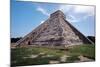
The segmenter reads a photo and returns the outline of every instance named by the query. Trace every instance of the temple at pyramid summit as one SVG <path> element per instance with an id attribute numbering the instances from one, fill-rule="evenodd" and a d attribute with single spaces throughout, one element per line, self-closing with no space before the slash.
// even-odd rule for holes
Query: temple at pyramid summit
<path id="1" fill-rule="evenodd" d="M 87 38 L 79 31 L 72 25 L 66 20 L 66 17 L 62 11 L 58 10 L 57 11 L 51 14 L 50 16 L 45 22 L 40 25 L 35 29 L 31 32 L 15 43 L 19 46 L 24 46 L 28 45 L 39 46 L 45 46 L 54 47 L 59 46 L 64 47 L 70 45 L 74 45 L 89 44 L 93 44 L 93 42 Z"/>

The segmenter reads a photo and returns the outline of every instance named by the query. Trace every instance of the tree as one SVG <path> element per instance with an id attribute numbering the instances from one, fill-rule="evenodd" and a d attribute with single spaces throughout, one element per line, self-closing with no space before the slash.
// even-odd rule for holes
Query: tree
<path id="1" fill-rule="evenodd" d="M 23 37 L 18 37 L 16 38 L 11 38 L 11 43 L 15 43 Z"/>

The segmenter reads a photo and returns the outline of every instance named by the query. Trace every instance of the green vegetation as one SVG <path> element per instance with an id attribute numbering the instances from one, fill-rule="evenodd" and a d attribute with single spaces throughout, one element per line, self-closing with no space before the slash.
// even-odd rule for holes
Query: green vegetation
<path id="1" fill-rule="evenodd" d="M 67 63 L 71 63 L 75 61 L 79 61 L 80 59 L 76 56 L 70 56 L 72 57 L 68 57 L 66 61 Z"/>
<path id="2" fill-rule="evenodd" d="M 63 63 L 60 61 L 62 56 L 66 55 L 67 56 L 68 56 L 66 60 L 66 62 L 63 62 L 65 63 L 73 62 L 77 61 L 81 61 L 80 60 L 79 56 L 81 55 L 90 59 L 95 60 L 95 45 L 79 45 L 75 46 L 71 46 L 67 48 L 62 50 L 63 49 L 57 49 L 42 47 L 19 47 L 12 49 L 11 50 L 11 64 L 12 66 L 16 66 L 31 65 L 36 65 L 45 64 L 49 64 L 51 60 L 55 61 L 59 61 L 59 63 Z"/>
<path id="3" fill-rule="evenodd" d="M 73 46 L 69 51 L 71 56 L 72 55 L 82 55 L 91 59 L 94 59 L 95 61 L 95 45 L 76 45 L 78 46 Z"/>

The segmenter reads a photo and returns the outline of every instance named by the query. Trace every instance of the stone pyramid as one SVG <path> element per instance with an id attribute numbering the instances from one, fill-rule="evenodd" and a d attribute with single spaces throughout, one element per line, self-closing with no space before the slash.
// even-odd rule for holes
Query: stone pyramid
<path id="1" fill-rule="evenodd" d="M 23 45 L 28 45 L 43 46 L 54 46 L 54 47 L 58 46 L 62 46 L 64 47 L 68 45 L 75 45 L 84 44 L 88 44 L 92 43 L 91 44 L 93 43 L 87 38 L 73 26 L 67 21 L 65 16 L 63 12 L 59 10 L 51 14 L 49 20 L 48 18 L 45 22 L 40 25 L 35 29 L 31 32 L 16 43 L 18 45 L 25 46 Z"/>

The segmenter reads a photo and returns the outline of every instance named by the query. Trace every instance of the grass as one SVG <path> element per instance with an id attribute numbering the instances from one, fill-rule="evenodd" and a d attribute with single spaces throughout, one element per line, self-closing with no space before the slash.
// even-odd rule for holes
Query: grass
<path id="1" fill-rule="evenodd" d="M 82 55 L 91 59 L 95 59 L 95 45 L 76 45 L 78 46 L 73 46 L 69 51 L 71 56 L 72 55 Z"/>
<path id="2" fill-rule="evenodd" d="M 75 61 L 79 61 L 80 59 L 76 56 L 70 56 L 72 57 L 68 57 L 66 60 L 67 63 L 71 63 Z"/>
<path id="3" fill-rule="evenodd" d="M 39 56 L 39 57 L 36 58 L 26 58 L 26 59 L 20 59 L 21 60 L 15 63 L 12 64 L 12 66 L 26 66 L 26 65 L 42 65 L 42 64 L 49 64 L 49 60 L 53 59 L 54 60 L 54 59 L 57 60 L 57 57 L 45 57 L 43 58 Z M 55 58 L 56 58 L 56 59 Z"/>
<path id="4" fill-rule="evenodd" d="M 81 55 L 87 57 L 87 58 L 95 60 L 95 45 L 78 45 L 76 46 L 68 47 L 67 50 L 54 49 L 50 48 L 40 47 L 19 47 L 12 49 L 11 50 L 11 66 L 17 66 L 32 65 L 36 65 L 45 64 L 49 64 L 50 59 L 51 60 L 60 61 L 60 57 L 64 55 L 68 55 L 69 56 L 66 61 L 66 63 L 77 61 L 81 60 L 77 57 Z M 34 58 L 30 58 L 31 55 L 38 55 L 38 57 Z M 53 55 L 49 57 L 44 57 L 42 56 L 47 56 L 48 55 Z M 23 57 L 28 57 L 26 58 Z"/>

